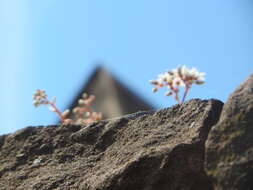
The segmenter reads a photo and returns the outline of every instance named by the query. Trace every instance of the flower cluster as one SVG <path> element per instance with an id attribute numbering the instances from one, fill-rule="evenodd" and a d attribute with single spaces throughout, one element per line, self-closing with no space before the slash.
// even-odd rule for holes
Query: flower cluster
<path id="1" fill-rule="evenodd" d="M 48 102 L 47 97 L 47 96 L 44 90 L 42 90 L 38 89 L 38 91 L 37 89 L 33 96 L 33 101 L 34 99 L 33 103 L 35 107 L 37 107 L 42 104 L 48 104 L 45 102 Z"/>
<path id="2" fill-rule="evenodd" d="M 179 66 L 179 67 L 158 75 L 158 79 L 149 81 L 152 84 L 156 86 L 151 91 L 156 92 L 160 87 L 167 86 L 169 90 L 164 95 L 169 96 L 174 95 L 175 98 L 178 103 L 180 103 L 184 102 L 187 94 L 193 83 L 194 84 L 202 84 L 204 83 L 204 79 L 205 73 L 201 72 L 200 72 L 195 68 L 187 68 L 184 64 L 183 66 Z M 185 88 L 184 93 L 182 99 L 183 100 L 180 100 L 179 95 L 179 86 L 181 86 Z"/>
<path id="3" fill-rule="evenodd" d="M 85 124 L 100 120 L 102 119 L 102 115 L 103 114 L 92 111 L 91 106 L 92 100 L 93 102 L 95 98 L 96 97 L 92 95 L 88 96 L 88 95 L 84 93 L 82 97 L 78 102 L 78 106 L 74 108 L 72 112 L 73 112 L 75 120 L 73 120 L 66 117 L 70 114 L 70 110 L 68 109 L 63 112 L 62 112 L 57 108 L 56 103 L 56 99 L 54 98 L 50 101 L 48 100 L 47 95 L 44 90 L 37 89 L 33 96 L 33 103 L 35 107 L 37 107 L 43 104 L 45 105 L 49 105 L 49 107 L 50 111 L 55 112 L 56 112 L 60 119 L 62 124 Z"/>
<path id="4" fill-rule="evenodd" d="M 72 112 L 74 113 L 76 120 L 75 124 L 85 124 L 100 120 L 102 119 L 102 113 L 98 112 L 94 112 L 91 107 L 91 103 L 95 100 L 95 96 L 93 95 L 89 95 L 85 93 L 83 93 L 82 96 L 82 98 L 78 100 L 78 106 L 74 108 Z"/>

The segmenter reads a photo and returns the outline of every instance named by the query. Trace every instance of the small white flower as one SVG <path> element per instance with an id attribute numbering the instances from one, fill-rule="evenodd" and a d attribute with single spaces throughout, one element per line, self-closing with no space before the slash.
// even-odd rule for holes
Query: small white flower
<path id="1" fill-rule="evenodd" d="M 150 80 L 149 82 L 154 85 L 158 85 L 158 81 L 156 80 Z"/>
<path id="2" fill-rule="evenodd" d="M 184 88 L 185 85 L 181 78 L 177 77 L 174 78 L 176 79 L 174 79 L 172 84 L 173 86 L 174 87 L 179 86 L 183 86 Z"/>
<path id="3" fill-rule="evenodd" d="M 33 100 L 33 104 L 36 108 L 37 107 L 41 104 L 40 101 L 35 100 L 34 102 Z"/>
<path id="4" fill-rule="evenodd" d="M 71 111 L 75 114 L 80 110 L 78 109 L 80 108 L 76 107 Z"/>
<path id="5" fill-rule="evenodd" d="M 165 94 L 165 96 L 171 96 L 173 93 L 171 91 L 167 91 Z"/>
<path id="6" fill-rule="evenodd" d="M 63 117 L 65 118 L 70 112 L 69 108 L 68 110 L 67 108 L 62 114 Z"/>
<path id="7" fill-rule="evenodd" d="M 49 110 L 53 112 L 56 112 L 56 109 L 54 107 L 50 106 L 49 105 Z"/>
<path id="8" fill-rule="evenodd" d="M 53 97 L 51 102 L 54 104 L 56 103 L 56 97 Z"/>
<path id="9" fill-rule="evenodd" d="M 63 123 L 65 125 L 71 124 L 73 121 L 70 119 L 65 119 Z"/>
<path id="10" fill-rule="evenodd" d="M 78 102 L 78 104 L 82 105 L 86 104 L 85 100 L 81 99 L 79 99 Z"/>
<path id="11" fill-rule="evenodd" d="M 82 96 L 82 98 L 86 99 L 87 97 L 88 99 L 88 94 L 87 93 L 83 93 Z"/>
<path id="12" fill-rule="evenodd" d="M 152 92 L 155 92 L 159 89 L 156 88 L 152 88 Z"/>
<path id="13" fill-rule="evenodd" d="M 204 79 L 198 79 L 198 81 L 197 79 L 195 83 L 201 85 L 202 83 L 203 85 L 205 81 L 204 80 Z"/>
<path id="14" fill-rule="evenodd" d="M 161 74 L 161 79 L 165 82 L 170 83 L 168 84 L 172 84 L 175 77 L 172 73 L 168 72 L 164 73 L 162 76 Z"/>

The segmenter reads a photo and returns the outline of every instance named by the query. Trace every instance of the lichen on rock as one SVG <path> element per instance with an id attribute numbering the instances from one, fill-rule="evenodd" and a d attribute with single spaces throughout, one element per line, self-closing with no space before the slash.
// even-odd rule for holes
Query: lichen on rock
<path id="1" fill-rule="evenodd" d="M 217 190 L 223 189 L 236 190 L 253 190 L 253 114 L 253 74 L 251 74 L 248 79 L 239 86 L 230 96 L 228 100 L 225 104 L 219 121 L 211 130 L 206 143 L 206 170 L 213 182 Z"/>

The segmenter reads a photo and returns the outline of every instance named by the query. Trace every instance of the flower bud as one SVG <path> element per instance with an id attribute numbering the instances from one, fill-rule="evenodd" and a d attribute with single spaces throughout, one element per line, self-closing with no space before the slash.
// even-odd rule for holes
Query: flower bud
<path id="1" fill-rule="evenodd" d="M 88 99 L 88 94 L 87 93 L 83 93 L 82 96 L 82 98 L 86 99 L 87 97 Z"/>
<path id="2" fill-rule="evenodd" d="M 70 112 L 69 108 L 68 110 L 67 108 L 62 114 L 63 117 L 65 118 Z"/>
<path id="3" fill-rule="evenodd" d="M 79 99 L 78 102 L 78 104 L 82 105 L 86 104 L 85 100 L 81 99 Z"/>
<path id="4" fill-rule="evenodd" d="M 65 119 L 63 123 L 65 125 L 71 124 L 72 122 L 72 120 L 70 119 Z"/>
<path id="5" fill-rule="evenodd" d="M 156 92 L 158 89 L 157 88 L 153 88 L 152 91 L 152 92 Z"/>
<path id="6" fill-rule="evenodd" d="M 149 82 L 154 85 L 158 85 L 158 82 L 155 80 L 150 80 Z"/>
<path id="7" fill-rule="evenodd" d="M 167 91 L 165 94 L 165 96 L 171 96 L 173 93 L 171 91 Z"/>
<path id="8" fill-rule="evenodd" d="M 50 106 L 49 109 L 50 111 L 55 112 L 56 112 L 56 109 L 54 107 Z"/>
<path id="9" fill-rule="evenodd" d="M 196 82 L 194 83 L 201 85 L 202 83 L 203 85 L 205 81 L 203 80 L 196 80 Z"/>

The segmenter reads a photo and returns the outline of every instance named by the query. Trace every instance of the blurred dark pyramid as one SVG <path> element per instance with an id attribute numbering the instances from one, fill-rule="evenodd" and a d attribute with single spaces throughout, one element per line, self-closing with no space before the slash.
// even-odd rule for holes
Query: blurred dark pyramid
<path id="1" fill-rule="evenodd" d="M 96 98 L 92 105 L 93 110 L 97 112 L 102 112 L 103 116 L 103 119 L 106 119 L 121 116 L 127 114 L 133 113 L 139 111 L 154 109 L 151 105 L 142 99 L 136 94 L 129 89 L 118 80 L 110 73 L 103 68 L 102 66 L 98 66 L 92 74 L 85 85 L 81 89 L 69 108 L 72 109 L 77 106 L 79 100 L 84 92 L 89 94 L 89 95 L 93 94 Z M 69 116 L 72 118 L 74 117 Z"/>

